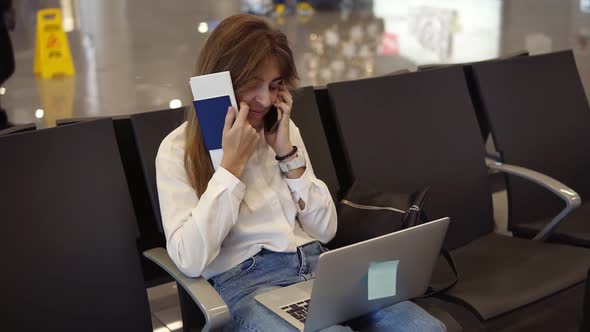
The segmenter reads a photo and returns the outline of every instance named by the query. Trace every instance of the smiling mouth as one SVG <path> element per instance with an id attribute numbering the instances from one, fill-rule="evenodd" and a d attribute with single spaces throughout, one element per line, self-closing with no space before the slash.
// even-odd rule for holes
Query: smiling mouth
<path id="1" fill-rule="evenodd" d="M 266 112 L 263 110 L 252 110 L 251 108 L 250 113 L 255 116 L 260 116 L 264 114 Z"/>

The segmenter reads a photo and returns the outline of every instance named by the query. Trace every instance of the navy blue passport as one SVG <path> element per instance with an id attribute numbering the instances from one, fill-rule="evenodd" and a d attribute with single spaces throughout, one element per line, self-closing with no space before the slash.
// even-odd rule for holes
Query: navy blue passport
<path id="1" fill-rule="evenodd" d="M 193 103 L 201 130 L 205 146 L 207 150 L 214 150 L 222 148 L 222 136 L 225 119 L 228 109 L 231 105 L 230 97 L 227 95 L 218 97 L 193 101 Z"/>

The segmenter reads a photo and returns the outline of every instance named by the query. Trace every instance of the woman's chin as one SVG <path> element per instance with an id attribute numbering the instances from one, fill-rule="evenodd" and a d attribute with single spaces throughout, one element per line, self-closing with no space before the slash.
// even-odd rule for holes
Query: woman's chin
<path id="1" fill-rule="evenodd" d="M 263 124 L 261 120 L 249 118 L 248 120 L 251 126 L 257 130 L 258 131 L 262 130 Z"/>

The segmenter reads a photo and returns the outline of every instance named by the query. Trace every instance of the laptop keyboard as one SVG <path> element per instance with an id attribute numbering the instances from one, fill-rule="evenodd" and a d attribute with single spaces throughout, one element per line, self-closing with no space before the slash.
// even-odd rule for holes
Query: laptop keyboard
<path id="1" fill-rule="evenodd" d="M 290 315 L 299 321 L 303 323 L 305 323 L 305 321 L 307 317 L 308 308 L 309 304 L 309 299 L 302 301 L 289 305 L 280 308 L 283 310 L 288 314 Z"/>

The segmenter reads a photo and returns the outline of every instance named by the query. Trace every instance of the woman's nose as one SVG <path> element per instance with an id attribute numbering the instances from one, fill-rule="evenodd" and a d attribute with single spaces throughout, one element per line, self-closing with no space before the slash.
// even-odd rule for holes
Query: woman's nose
<path id="1" fill-rule="evenodd" d="M 269 107 L 271 106 L 273 102 L 272 97 L 269 90 L 267 89 L 262 89 L 257 95 L 256 101 L 264 107 Z"/>

